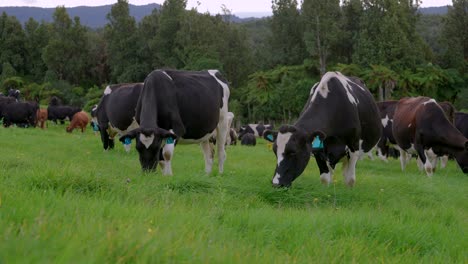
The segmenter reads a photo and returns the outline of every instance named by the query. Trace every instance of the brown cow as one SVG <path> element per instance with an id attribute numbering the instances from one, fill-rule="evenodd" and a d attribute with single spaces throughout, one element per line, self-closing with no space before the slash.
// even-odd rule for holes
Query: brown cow
<path id="1" fill-rule="evenodd" d="M 73 116 L 72 120 L 70 124 L 66 129 L 66 131 L 71 133 L 76 127 L 81 128 L 81 130 L 82 134 L 85 130 L 89 122 L 89 118 L 87 113 L 83 111 L 80 111 L 73 115 Z"/>
<path id="2" fill-rule="evenodd" d="M 40 128 L 43 129 L 45 128 L 47 119 L 48 118 L 48 114 L 47 109 L 38 109 L 36 113 L 37 116 L 36 121 L 36 127 L 39 123 L 40 124 Z"/>
<path id="3" fill-rule="evenodd" d="M 392 130 L 395 140 L 401 149 L 400 154 L 400 159 L 403 170 L 406 165 L 406 157 L 407 153 L 411 149 L 416 151 L 423 164 L 428 176 L 431 176 L 435 169 L 436 157 L 448 154 L 453 155 L 464 173 L 468 173 L 468 140 L 449 120 L 446 116 L 441 106 L 433 99 L 426 97 L 418 97 L 414 98 L 404 98 L 399 101 L 395 110 Z"/>

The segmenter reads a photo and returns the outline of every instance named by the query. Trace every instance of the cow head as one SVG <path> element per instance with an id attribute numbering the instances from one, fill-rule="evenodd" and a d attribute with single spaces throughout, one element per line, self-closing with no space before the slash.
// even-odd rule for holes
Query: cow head
<path id="1" fill-rule="evenodd" d="M 301 129 L 294 126 L 281 126 L 278 133 L 270 130 L 266 130 L 263 135 L 266 140 L 274 143 L 273 150 L 277 158 L 277 163 L 272 183 L 276 187 L 289 187 L 292 183 L 305 169 L 310 159 L 311 147 L 311 136 Z"/>
<path id="2" fill-rule="evenodd" d="M 123 136 L 119 139 L 122 143 L 129 139 L 136 139 L 136 148 L 139 153 L 139 158 L 143 171 L 155 171 L 159 160 L 161 145 L 164 139 L 171 138 L 174 140 L 178 137 L 171 132 L 161 128 L 138 128 L 129 132 Z"/>
<path id="3" fill-rule="evenodd" d="M 465 145 L 465 149 L 455 154 L 455 158 L 457 162 L 461 169 L 462 169 L 463 173 L 468 174 L 468 141 L 466 141 L 464 147 Z"/>

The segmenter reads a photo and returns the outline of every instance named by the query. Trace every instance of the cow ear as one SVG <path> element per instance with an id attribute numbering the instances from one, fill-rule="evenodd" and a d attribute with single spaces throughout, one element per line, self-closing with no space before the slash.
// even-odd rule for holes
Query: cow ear
<path id="1" fill-rule="evenodd" d="M 263 134 L 264 139 L 270 142 L 275 142 L 278 134 L 278 132 L 269 130 L 265 130 Z"/>
<path id="2" fill-rule="evenodd" d="M 177 139 L 177 135 L 167 130 L 160 128 L 156 128 L 154 133 L 160 137 L 161 138 L 166 138 L 166 142 L 169 144 L 171 144 L 175 142 L 173 141 Z"/>
<path id="3" fill-rule="evenodd" d="M 320 150 L 324 148 L 324 141 L 326 137 L 326 134 L 323 132 L 319 130 L 320 131 L 315 131 L 308 136 L 307 138 L 307 142 L 312 145 L 312 150 Z"/>
<path id="4" fill-rule="evenodd" d="M 130 131 L 126 134 L 120 137 L 119 140 L 120 142 L 124 143 L 129 141 L 130 140 L 134 139 L 141 131 L 140 127 L 135 129 Z"/>

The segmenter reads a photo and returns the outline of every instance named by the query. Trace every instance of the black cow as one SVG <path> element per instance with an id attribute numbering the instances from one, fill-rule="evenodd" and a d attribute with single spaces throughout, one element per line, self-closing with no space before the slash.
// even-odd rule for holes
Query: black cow
<path id="1" fill-rule="evenodd" d="M 241 145 L 250 146 L 255 146 L 256 144 L 256 138 L 254 134 L 248 133 L 246 133 L 242 136 L 241 141 Z"/>
<path id="2" fill-rule="evenodd" d="M 465 174 L 468 173 L 468 140 L 448 119 L 440 105 L 433 99 L 426 97 L 416 97 L 414 98 L 404 98 L 399 101 L 395 110 L 393 128 L 393 133 L 396 141 L 402 150 L 400 152 L 400 158 L 402 169 L 406 167 L 406 159 L 407 153 L 416 152 L 424 165 L 424 169 L 429 177 L 434 173 L 437 160 L 437 156 L 448 155 L 453 155 Z"/>
<path id="3" fill-rule="evenodd" d="M 70 120 L 71 121 L 73 117 L 74 114 L 81 111 L 82 109 L 78 107 L 62 105 L 58 105 L 50 104 L 49 105 L 47 109 L 48 113 L 48 120 L 50 120 L 56 124 L 58 120 L 62 124 L 64 124 L 66 119 Z"/>
<path id="4" fill-rule="evenodd" d="M 0 95 L 0 119 L 2 119 L 4 117 L 3 112 L 6 105 L 16 102 L 16 99 L 12 97 Z"/>
<path id="5" fill-rule="evenodd" d="M 253 134 L 257 137 L 262 137 L 265 130 L 272 130 L 273 128 L 273 126 L 269 124 L 263 125 L 265 124 L 251 124 L 242 126 L 241 127 L 238 134 L 238 138 L 240 139 L 247 133 Z"/>
<path id="6" fill-rule="evenodd" d="M 6 104 L 3 108 L 2 114 L 4 118 L 3 125 L 8 128 L 11 124 L 15 124 L 21 127 L 26 127 L 30 126 L 35 127 L 36 119 L 36 113 L 40 106 L 35 102 L 12 102 L 14 103 Z"/>
<path id="7" fill-rule="evenodd" d="M 455 114 L 455 126 L 467 139 L 468 137 L 468 115 L 467 113 L 457 112 Z"/>
<path id="8" fill-rule="evenodd" d="M 327 72 L 322 78 L 312 89 L 308 100 L 299 118 L 293 126 L 287 125 L 280 127 L 279 132 L 265 131 L 264 138 L 270 142 L 274 142 L 273 150 L 277 158 L 277 162 L 274 176 L 272 182 L 274 186 L 290 186 L 293 180 L 303 172 L 307 165 L 312 151 L 314 155 L 320 171 L 322 183 L 330 184 L 332 180 L 332 173 L 337 163 L 343 158 L 343 172 L 347 186 L 353 186 L 355 182 L 355 166 L 362 152 L 369 152 L 377 143 L 381 133 L 381 127 L 378 109 L 371 94 L 367 88 L 359 79 L 345 76 L 339 72 Z"/>
<path id="9" fill-rule="evenodd" d="M 93 127 L 93 130 L 99 129 L 104 150 L 114 149 L 114 137 L 117 133 L 120 137 L 129 131 L 138 128 L 138 123 L 134 120 L 137 102 L 143 88 L 143 83 L 129 83 L 125 84 L 119 84 L 107 86 L 101 99 L 97 107 L 91 111 Z M 128 152 L 131 146 L 130 143 L 132 141 L 127 140 L 124 144 L 124 148 Z"/>
<path id="10" fill-rule="evenodd" d="M 218 157 L 219 173 L 223 172 L 225 157 L 225 144 L 228 127 L 228 101 L 230 92 L 226 81 L 217 70 L 196 72 L 169 70 L 155 70 L 149 74 L 145 80 L 144 87 L 138 102 L 136 110 L 136 119 L 141 127 L 132 131 L 119 139 L 122 141 L 132 137 L 137 139 L 136 147 L 139 153 L 140 162 L 143 170 L 148 171 L 155 170 L 162 154 L 163 161 L 161 163 L 163 174 L 172 174 L 171 161 L 176 140 L 181 143 L 201 143 L 205 159 L 205 170 L 208 174 L 212 170 L 214 145 L 210 143 L 210 138 L 215 130 L 217 131 L 216 145 L 218 150 Z"/>

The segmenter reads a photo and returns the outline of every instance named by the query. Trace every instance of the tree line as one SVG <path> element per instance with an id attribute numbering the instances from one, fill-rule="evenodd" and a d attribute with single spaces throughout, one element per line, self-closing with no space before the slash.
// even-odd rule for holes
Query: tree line
<path id="1" fill-rule="evenodd" d="M 155 9 L 138 23 L 130 15 L 128 1 L 118 0 L 107 16 L 108 22 L 104 28 L 91 29 L 82 25 L 79 17 L 70 18 L 65 7 L 57 6 L 51 23 L 30 19 L 23 25 L 14 17 L 3 13 L 0 18 L 0 84 L 3 92 L 10 88 L 19 88 L 27 99 L 38 99 L 45 103 L 52 94 L 61 97 L 66 103 L 82 106 L 88 109 L 100 99 L 103 87 L 110 83 L 142 82 L 148 73 L 157 68 L 194 70 L 219 69 L 229 80 L 232 92 L 230 107 L 241 121 L 291 120 L 300 113 L 312 86 L 326 71 L 335 70 L 362 78 L 378 100 L 396 99 L 405 96 L 426 95 L 441 101 L 450 101 L 460 108 L 468 108 L 468 1 L 454 0 L 446 16 L 423 17 L 417 12 L 421 0 L 390 1 L 384 0 L 303 0 L 299 6 L 297 0 L 272 0 L 272 17 L 239 24 L 232 22 L 232 14 L 226 6 L 222 6 L 222 14 L 199 13 L 196 8 L 186 10 L 187 0 L 166 0 L 160 9 Z M 433 25 L 437 21 L 437 34 L 426 33 Z"/>

